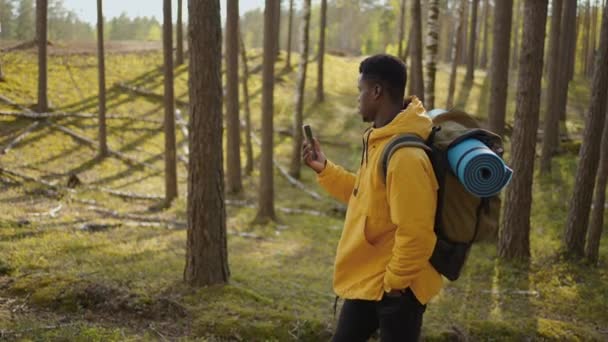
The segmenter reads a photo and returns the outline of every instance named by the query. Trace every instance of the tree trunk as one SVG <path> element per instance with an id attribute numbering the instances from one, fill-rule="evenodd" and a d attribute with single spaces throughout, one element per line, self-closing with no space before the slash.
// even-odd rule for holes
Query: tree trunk
<path id="1" fill-rule="evenodd" d="M 466 47 L 468 46 L 467 41 L 469 29 L 468 25 L 469 19 L 469 0 L 466 0 L 463 10 L 462 25 L 462 31 L 460 32 L 461 36 L 462 48 L 460 52 L 458 65 L 466 65 L 467 61 L 467 52 Z"/>
<path id="2" fill-rule="evenodd" d="M 182 5 L 182 0 L 177 0 L 177 30 L 176 37 L 177 41 L 176 46 L 177 51 L 176 54 L 176 65 L 179 66 L 184 63 L 183 38 L 183 33 L 182 12 L 183 14 Z"/>
<path id="3" fill-rule="evenodd" d="M 36 0 L 36 34 L 38 45 L 38 96 L 37 111 L 42 113 L 44 112 L 48 112 L 47 79 L 47 15 L 48 4 L 47 0 Z"/>
<path id="4" fill-rule="evenodd" d="M 189 34 L 189 89 L 190 107 L 189 124 L 190 130 L 189 137 L 190 161 L 188 165 L 188 185 L 187 208 L 188 222 L 186 260 L 184 279 L 191 286 L 202 286 L 227 283 L 230 274 L 227 255 L 226 222 L 226 211 L 224 199 L 224 187 L 222 145 L 222 81 L 220 72 L 221 68 L 221 35 L 220 0 L 209 0 L 205 1 L 189 0 L 188 5 L 190 31 L 195 34 Z M 196 34 L 203 31 L 206 34 Z"/>
<path id="5" fill-rule="evenodd" d="M 287 44 L 287 51 L 286 68 L 287 70 L 291 70 L 292 66 L 291 65 L 291 54 L 292 36 L 293 14 L 293 6 L 294 0 L 289 0 L 289 12 L 288 23 Z"/>
<path id="6" fill-rule="evenodd" d="M 450 77 L 447 102 L 445 107 L 448 109 L 452 109 L 453 105 L 453 101 L 456 81 L 458 61 L 458 56 L 460 56 L 460 51 L 462 47 L 462 36 L 461 32 L 464 28 L 463 27 L 463 23 L 464 19 L 463 14 L 464 8 L 466 5 L 467 0 L 460 0 L 456 12 L 456 28 L 454 36 L 455 41 L 453 45 L 452 63 Z"/>
<path id="7" fill-rule="evenodd" d="M 274 46 L 275 44 L 275 63 L 280 53 L 280 30 L 281 8 L 281 1 L 283 0 L 275 0 L 275 27 L 273 32 L 274 32 L 275 41 Z"/>
<path id="8" fill-rule="evenodd" d="M 246 160 L 245 173 L 248 177 L 252 174 L 253 170 L 253 154 L 251 134 L 252 131 L 251 126 L 251 114 L 249 100 L 249 91 L 248 87 L 249 71 L 247 61 L 246 50 L 244 44 L 241 33 L 240 38 L 240 52 L 243 72 L 242 79 L 243 98 L 245 115 L 246 143 Z"/>
<path id="9" fill-rule="evenodd" d="M 525 0 L 522 46 L 522 53 L 519 67 L 517 100 L 514 127 L 512 138 L 512 153 L 511 164 L 514 170 L 513 178 L 510 185 L 507 189 L 503 225 L 499 235 L 498 249 L 500 257 L 507 259 L 528 259 L 530 255 L 529 241 L 533 175 L 535 149 L 539 115 L 544 43 L 547 14 L 548 0 Z"/>
<path id="10" fill-rule="evenodd" d="M 400 3 L 400 13 L 399 24 L 398 45 L 398 57 L 403 60 L 405 60 L 405 56 L 403 53 L 404 35 L 405 25 L 405 18 L 406 0 L 401 0 Z"/>
<path id="11" fill-rule="evenodd" d="M 570 66 L 573 61 L 576 39 L 576 0 L 564 0 L 562 11 L 561 27 L 560 32 L 560 66 L 559 66 L 561 73 L 557 82 L 556 109 L 555 109 L 560 119 L 560 135 L 567 135 L 566 126 L 566 113 L 568 89 L 570 80 Z M 554 141 L 554 146 L 558 146 L 560 138 L 557 136 Z"/>
<path id="12" fill-rule="evenodd" d="M 587 63 L 586 76 L 591 77 L 593 73 L 594 58 L 596 50 L 596 41 L 597 39 L 596 35 L 597 31 L 597 17 L 598 7 L 595 0 L 592 8 L 590 34 L 590 41 L 589 46 L 590 48 L 586 57 L 587 59 Z"/>
<path id="13" fill-rule="evenodd" d="M 293 124 L 293 135 L 292 156 L 289 174 L 296 179 L 300 179 L 301 159 L 301 149 L 303 140 L 302 133 L 303 115 L 304 99 L 306 75 L 309 49 L 309 33 L 311 4 L 311 0 L 303 0 L 301 35 L 301 55 L 300 59 L 296 93 L 295 110 Z"/>
<path id="14" fill-rule="evenodd" d="M 475 52 L 475 46 L 477 42 L 477 20 L 478 4 L 479 0 L 473 0 L 472 2 L 471 21 L 471 25 L 469 43 L 469 49 L 467 57 L 468 59 L 467 67 L 467 71 L 465 79 L 467 83 L 472 83 L 474 78 L 475 60 L 476 53 Z"/>
<path id="15" fill-rule="evenodd" d="M 318 55 L 318 70 L 317 85 L 316 102 L 320 103 L 324 101 L 324 66 L 325 44 L 326 26 L 327 4 L 327 0 L 321 0 L 321 7 L 320 30 L 319 42 Z"/>
<path id="16" fill-rule="evenodd" d="M 568 40 L 569 42 L 567 50 L 568 52 L 568 60 L 567 69 L 568 81 L 571 81 L 573 78 L 575 61 L 576 53 L 575 55 L 577 45 L 578 35 L 578 30 L 576 22 L 578 3 L 575 1 L 574 5 L 570 6 L 572 13 L 570 13 L 573 17 L 570 23 L 570 32 L 572 32 Z M 562 32 L 566 32 L 563 29 Z M 562 23 L 564 20 L 562 18 Z"/>
<path id="17" fill-rule="evenodd" d="M 513 0 L 502 0 L 495 3 L 494 12 L 494 19 L 493 34 L 494 40 L 492 49 L 490 79 L 491 85 L 488 111 L 489 115 L 489 126 L 491 130 L 502 136 L 504 134 L 506 105 L 507 95 L 509 63 L 509 54 Z"/>
<path id="18" fill-rule="evenodd" d="M 422 35 L 421 12 L 421 7 L 420 0 L 412 0 L 412 30 L 413 30 L 410 60 L 411 67 L 410 80 L 410 95 L 416 95 L 424 103 L 424 91 L 422 57 Z"/>
<path id="19" fill-rule="evenodd" d="M 551 27 L 548 58 L 549 70 L 546 101 L 546 110 L 544 120 L 544 126 L 543 143 L 540 164 L 540 169 L 541 173 L 548 173 L 551 169 L 551 161 L 554 154 L 556 152 L 559 141 L 559 114 L 556 107 L 557 101 L 557 96 L 556 87 L 562 73 L 560 69 L 560 53 L 561 55 L 560 42 L 561 16 L 563 0 L 554 0 L 552 4 Z"/>
<path id="20" fill-rule="evenodd" d="M 0 62 L 0 82 L 4 82 L 5 80 L 5 79 L 2 69 L 2 65 Z"/>
<path id="21" fill-rule="evenodd" d="M 174 83 L 173 64 L 172 23 L 171 0 L 163 0 L 163 43 L 164 65 L 164 107 L 165 111 L 164 120 L 165 150 L 165 195 L 166 205 L 169 206 L 173 200 L 178 195 L 177 184 L 176 152 L 175 123 L 174 115 L 175 110 L 174 99 Z"/>
<path id="22" fill-rule="evenodd" d="M 238 78 L 238 25 L 239 17 L 238 0 L 227 0 L 227 11 L 225 35 L 225 51 L 226 85 L 226 107 L 227 161 L 227 192 L 231 194 L 239 194 L 242 190 L 241 170 L 240 147 L 240 132 Z"/>
<path id="23" fill-rule="evenodd" d="M 104 25 L 102 0 L 97 0 L 97 20 L 98 68 L 99 105 L 99 155 L 103 157 L 107 155 L 108 151 L 106 129 L 106 100 L 105 77 L 105 67 L 104 44 Z"/>
<path id="24" fill-rule="evenodd" d="M 424 97 L 426 101 L 425 106 L 429 109 L 435 108 L 435 83 L 437 66 L 436 65 L 437 61 L 439 38 L 439 0 L 430 0 L 428 9 L 427 28 L 426 53 L 426 76 L 425 95 Z"/>
<path id="25" fill-rule="evenodd" d="M 514 18 L 513 19 L 514 23 L 512 28 L 513 32 L 513 46 L 511 52 L 512 52 L 512 56 L 510 60 L 512 70 L 517 70 L 519 62 L 519 53 L 520 45 L 519 41 L 521 22 L 521 18 L 522 14 L 521 9 L 521 2 L 526 0 L 514 0 L 514 9 L 513 13 Z"/>
<path id="26" fill-rule="evenodd" d="M 603 229 L 605 205 L 606 187 L 608 179 L 608 117 L 604 123 L 603 135 L 602 140 L 600 162 L 598 169 L 598 174 L 597 183 L 595 187 L 595 197 L 593 203 L 591 214 L 591 218 L 589 230 L 587 236 L 587 240 L 585 250 L 585 257 L 592 263 L 597 263 L 598 259 L 600 241 Z M 608 108 L 606 108 L 606 116 L 608 116 Z"/>
<path id="27" fill-rule="evenodd" d="M 490 9 L 490 5 L 489 0 L 484 0 L 483 28 L 484 32 L 483 43 L 483 50 L 482 48 L 479 64 L 480 68 L 486 69 L 487 65 L 487 60 L 489 37 L 489 33 Z"/>
<path id="28" fill-rule="evenodd" d="M 262 141 L 260 163 L 260 181 L 258 201 L 258 211 L 255 222 L 263 222 L 276 219 L 274 204 L 273 161 L 273 105 L 275 46 L 274 32 L 275 24 L 275 14 L 276 0 L 265 0 L 264 27 L 264 43 L 262 100 Z"/>
<path id="29" fill-rule="evenodd" d="M 608 13 L 605 6 L 602 22 L 599 48 L 595 63 L 590 106 L 586 119 L 581 148 L 579 154 L 579 159 L 573 194 L 570 202 L 569 211 L 565 235 L 565 242 L 566 252 L 577 257 L 583 255 L 584 243 L 588 225 L 590 208 L 597 170 L 602 132 L 604 124 L 606 111 L 606 97 L 608 93 L 608 48 Z"/>
<path id="30" fill-rule="evenodd" d="M 591 24 L 591 5 L 590 0 L 586 0 L 584 15 L 582 12 L 581 15 L 585 17 L 580 19 L 583 20 L 582 45 L 582 48 L 580 52 L 581 66 L 581 74 L 586 74 L 588 67 L 588 59 L 587 59 L 589 51 L 590 28 Z"/>

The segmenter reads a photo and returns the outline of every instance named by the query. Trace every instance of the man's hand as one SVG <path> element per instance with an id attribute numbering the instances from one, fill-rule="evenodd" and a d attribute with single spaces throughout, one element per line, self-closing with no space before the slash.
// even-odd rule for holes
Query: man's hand
<path id="1" fill-rule="evenodd" d="M 302 157 L 306 165 L 308 166 L 316 172 L 319 173 L 323 171 L 325 167 L 327 159 L 322 151 L 321 152 L 320 144 L 316 138 L 313 138 L 314 144 L 314 150 L 316 153 L 317 158 L 313 160 L 313 146 L 305 140 L 302 146 Z"/>

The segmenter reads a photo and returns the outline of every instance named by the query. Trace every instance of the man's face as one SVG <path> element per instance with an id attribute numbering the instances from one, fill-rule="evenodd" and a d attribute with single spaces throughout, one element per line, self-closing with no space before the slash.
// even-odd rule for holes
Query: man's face
<path id="1" fill-rule="evenodd" d="M 364 79 L 360 73 L 358 81 L 358 91 L 359 89 L 358 103 L 359 111 L 362 116 L 363 122 L 373 122 L 376 116 L 379 97 L 379 85 L 372 82 Z"/>

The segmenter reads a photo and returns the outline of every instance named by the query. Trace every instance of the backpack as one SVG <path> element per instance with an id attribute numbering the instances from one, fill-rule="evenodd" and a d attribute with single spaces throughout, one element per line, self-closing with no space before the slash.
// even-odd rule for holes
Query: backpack
<path id="1" fill-rule="evenodd" d="M 393 153 L 403 147 L 415 147 L 424 149 L 429 157 L 439 186 L 434 230 L 438 238 L 431 257 L 430 262 L 437 271 L 451 281 L 458 279 L 468 256 L 471 245 L 475 242 L 486 240 L 495 240 L 497 235 L 501 201 L 498 194 L 481 198 L 471 194 L 459 180 L 450 167 L 447 152 L 449 148 L 469 138 L 474 138 L 480 141 L 501 158 L 504 151 L 501 137 L 489 131 L 480 128 L 479 123 L 466 113 L 452 110 L 448 112 L 443 112 L 433 118 L 433 129 L 429 137 L 426 141 L 416 134 L 401 134 L 391 139 L 384 149 L 379 165 L 385 183 L 388 169 L 388 164 Z"/>

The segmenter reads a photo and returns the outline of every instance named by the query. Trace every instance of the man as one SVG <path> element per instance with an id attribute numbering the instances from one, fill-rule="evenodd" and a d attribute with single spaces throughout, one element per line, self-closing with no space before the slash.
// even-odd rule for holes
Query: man
<path id="1" fill-rule="evenodd" d="M 386 144 L 397 134 L 414 133 L 426 140 L 432 130 L 432 121 L 426 114 L 422 103 L 415 96 L 403 102 L 406 83 L 406 66 L 397 58 L 387 55 L 375 55 L 364 60 L 359 67 L 359 110 L 364 121 L 374 123 L 363 135 L 363 148 L 360 167 L 357 173 L 353 174 L 327 160 L 318 141 L 314 140 L 317 158 L 313 159 L 312 145 L 305 143 L 301 152 L 306 164 L 318 173 L 317 180 L 330 194 L 348 205 L 343 231 L 337 250 L 333 283 L 336 294 L 345 299 L 340 315 L 333 341 L 366 341 L 379 327 L 381 341 L 415 341 L 419 338 L 423 315 L 428 301 L 439 292 L 442 286 L 442 278 L 429 262 L 435 243 L 434 224 L 438 187 L 431 163 L 423 149 L 410 147 L 401 148 L 392 155 L 385 182 L 379 166 L 379 160 Z"/>

